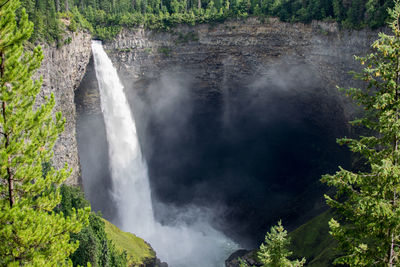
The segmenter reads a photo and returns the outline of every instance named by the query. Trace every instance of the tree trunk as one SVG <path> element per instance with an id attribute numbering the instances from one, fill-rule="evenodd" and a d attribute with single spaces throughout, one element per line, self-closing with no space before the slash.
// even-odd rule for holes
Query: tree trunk
<path id="1" fill-rule="evenodd" d="M 198 0 L 198 9 L 201 9 L 201 0 Z"/>

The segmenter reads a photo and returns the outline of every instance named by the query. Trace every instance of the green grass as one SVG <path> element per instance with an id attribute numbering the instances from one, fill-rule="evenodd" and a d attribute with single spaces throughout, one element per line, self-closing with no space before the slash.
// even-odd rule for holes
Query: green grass
<path id="1" fill-rule="evenodd" d="M 307 260 L 307 266 L 319 267 L 332 266 L 332 261 L 337 255 L 335 250 L 336 244 L 335 240 L 330 236 L 328 222 L 332 218 L 332 214 L 329 210 L 312 219 L 289 234 L 291 238 L 291 243 L 290 250 L 293 251 L 293 256 L 296 258 L 300 258 L 305 257 Z"/>
<path id="2" fill-rule="evenodd" d="M 127 253 L 128 266 L 141 266 L 145 263 L 153 260 L 156 256 L 154 250 L 142 239 L 138 237 L 131 233 L 125 232 L 121 230 L 106 220 L 104 220 L 105 224 L 105 231 L 108 238 L 112 240 L 116 248 L 121 252 L 125 250 Z"/>

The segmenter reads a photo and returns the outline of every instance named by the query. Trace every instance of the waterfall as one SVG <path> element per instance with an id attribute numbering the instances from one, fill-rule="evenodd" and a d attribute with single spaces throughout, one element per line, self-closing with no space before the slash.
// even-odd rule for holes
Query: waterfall
<path id="1" fill-rule="evenodd" d="M 131 232 L 143 238 L 151 244 L 160 259 L 167 262 L 172 267 L 188 266 L 197 267 L 205 267 L 224 266 L 224 261 L 230 253 L 237 249 L 237 245 L 222 234 L 210 226 L 204 212 L 199 208 L 186 209 L 182 214 L 182 218 L 189 217 L 196 218 L 191 220 L 190 224 L 178 219 L 174 225 L 162 225 L 155 221 L 154 217 L 146 162 L 142 155 L 135 124 L 130 108 L 117 73 L 111 62 L 99 41 L 93 41 L 92 46 L 96 75 L 99 86 L 102 110 L 106 128 L 109 153 L 109 164 L 111 172 L 113 187 L 112 194 L 117 206 L 122 230 Z M 165 206 L 166 211 L 175 207 Z"/>
<path id="2" fill-rule="evenodd" d="M 134 229 L 134 231 L 143 235 L 147 235 L 153 231 L 155 223 L 152 207 L 147 167 L 142 155 L 137 135 L 136 127 L 123 88 L 116 71 L 104 50 L 101 43 L 93 40 L 92 47 L 95 65 L 96 77 L 98 81 L 101 99 L 101 106 L 105 122 L 109 151 L 110 166 L 113 184 L 113 196 L 118 207 L 118 212 L 122 220 L 122 228 L 127 229 Z M 135 217 L 132 221 L 124 219 L 126 214 L 131 214 Z"/>

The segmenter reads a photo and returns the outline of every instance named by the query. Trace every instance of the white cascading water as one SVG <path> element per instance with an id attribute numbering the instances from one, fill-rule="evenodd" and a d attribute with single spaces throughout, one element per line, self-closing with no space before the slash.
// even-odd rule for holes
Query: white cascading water
<path id="1" fill-rule="evenodd" d="M 98 81 L 101 99 L 101 106 L 105 122 L 107 135 L 109 154 L 110 166 L 113 183 L 113 196 L 118 206 L 119 214 L 126 214 L 134 211 L 136 220 L 131 221 L 129 226 L 141 233 L 145 233 L 153 231 L 154 227 L 154 218 L 151 201 L 149 182 L 147 176 L 147 167 L 143 158 L 138 141 L 135 124 L 125 95 L 123 91 L 123 87 L 118 78 L 117 73 L 110 60 L 103 49 L 101 43 L 93 40 L 92 47 L 95 64 L 96 76 Z M 126 221 L 122 220 L 122 227 L 126 229 L 129 225 L 125 225 Z M 135 188 L 134 192 L 131 188 Z"/>
<path id="2" fill-rule="evenodd" d="M 110 166 L 113 184 L 113 196 L 116 202 L 121 223 L 120 227 L 125 231 L 131 232 L 143 238 L 151 244 L 157 253 L 158 257 L 173 267 L 182 267 L 186 266 L 199 267 L 205 267 L 224 266 L 224 261 L 238 246 L 218 231 L 212 228 L 207 221 L 201 219 L 202 213 L 193 209 L 188 213 L 195 214 L 196 220 L 189 225 L 179 220 L 172 226 L 161 225 L 155 221 L 152 206 L 147 166 L 143 157 L 137 135 L 135 123 L 131 113 L 130 108 L 117 73 L 111 62 L 99 41 L 93 41 L 92 46 L 96 75 L 100 90 L 101 106 L 105 122 L 109 152 Z"/>

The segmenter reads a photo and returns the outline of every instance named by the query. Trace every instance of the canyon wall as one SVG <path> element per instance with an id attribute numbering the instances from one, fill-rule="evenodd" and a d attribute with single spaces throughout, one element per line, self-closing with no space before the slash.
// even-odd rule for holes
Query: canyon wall
<path id="1" fill-rule="evenodd" d="M 63 168 L 66 162 L 72 170 L 70 177 L 66 180 L 66 184 L 73 185 L 80 185 L 80 169 L 77 144 L 76 135 L 76 114 L 74 100 L 74 91 L 79 85 L 86 71 L 86 67 L 89 61 L 91 53 L 91 38 L 90 34 L 80 32 L 66 33 L 63 38 L 68 41 L 58 49 L 55 45 L 46 45 L 42 47 L 44 58 L 41 66 L 35 77 L 43 76 L 43 82 L 42 89 L 37 98 L 39 104 L 43 102 L 45 97 L 49 97 L 52 92 L 55 97 L 55 111 L 61 111 L 63 116 L 66 120 L 64 132 L 60 136 L 54 148 L 54 155 L 52 164 L 56 168 Z"/>
<path id="2" fill-rule="evenodd" d="M 272 18 L 262 23 L 255 19 L 249 19 L 241 21 L 228 21 L 222 24 L 211 25 L 181 26 L 168 33 L 148 31 L 142 28 L 122 31 L 114 41 L 106 43 L 106 48 L 124 81 L 135 81 L 136 90 L 150 81 L 160 76 L 163 71 L 173 71 L 178 74 L 190 71 L 196 74 L 197 95 L 201 97 L 220 93 L 224 83 L 249 82 L 257 76 L 269 77 L 275 73 L 268 70 L 287 64 L 304 65 L 311 68 L 304 71 L 310 71 L 327 85 L 317 93 L 327 96 L 338 95 L 335 85 L 347 86 L 352 83 L 348 71 L 359 68 L 358 63 L 353 59 L 353 55 L 363 55 L 369 48 L 372 41 L 376 39 L 377 33 L 366 30 L 360 31 L 340 31 L 335 23 L 315 22 L 309 25 L 284 23 Z M 65 38 L 71 37 L 71 42 L 60 47 L 44 45 L 44 59 L 38 74 L 43 76 L 43 87 L 37 101 L 54 92 L 56 100 L 56 110 L 61 111 L 66 119 L 65 131 L 60 137 L 55 147 L 54 167 L 63 167 L 65 162 L 74 170 L 66 183 L 78 185 L 80 173 L 76 138 L 75 119 L 74 91 L 78 86 L 84 74 L 91 54 L 90 47 L 91 35 L 80 32 L 78 33 L 68 33 Z M 354 111 L 346 104 L 340 107 L 347 117 Z M 130 90 L 132 83 L 125 85 Z M 348 103 L 346 99 L 340 98 L 344 103 Z"/>
<path id="3" fill-rule="evenodd" d="M 178 74 L 183 74 L 188 72 L 195 73 L 196 90 L 198 96 L 203 97 L 216 93 L 220 93 L 225 83 L 251 83 L 256 78 L 262 77 L 267 80 L 276 75 L 284 76 L 285 72 L 296 66 L 303 68 L 305 78 L 319 80 L 324 86 L 316 93 L 327 97 L 338 96 L 336 85 L 347 86 L 354 83 L 347 72 L 359 69 L 359 63 L 354 60 L 354 55 L 363 55 L 369 51 L 371 44 L 377 37 L 377 31 L 364 30 L 358 31 L 339 30 L 337 23 L 314 22 L 310 24 L 295 23 L 295 24 L 284 23 L 274 18 L 269 18 L 262 22 L 253 18 L 245 20 L 239 20 L 227 21 L 221 24 L 207 24 L 192 26 L 181 26 L 167 33 L 149 31 L 141 28 L 132 30 L 123 30 L 116 39 L 106 44 L 106 48 L 118 69 L 120 75 L 126 80 L 135 81 L 135 90 L 140 89 L 146 82 L 159 77 L 164 72 L 173 72 Z M 351 114 L 351 110 L 345 110 L 346 115 Z M 128 90 L 132 89 L 131 84 L 127 84 Z M 348 108 L 346 104 L 341 108 Z M 341 101 L 348 101 L 342 98 Z"/>

